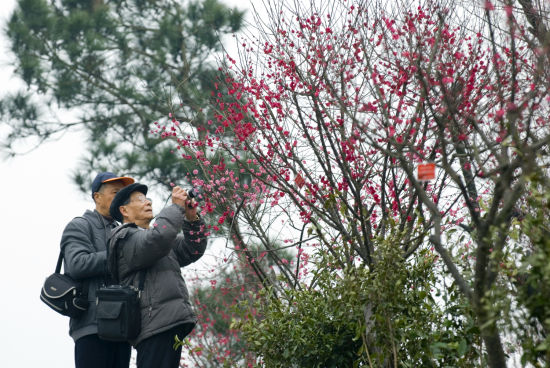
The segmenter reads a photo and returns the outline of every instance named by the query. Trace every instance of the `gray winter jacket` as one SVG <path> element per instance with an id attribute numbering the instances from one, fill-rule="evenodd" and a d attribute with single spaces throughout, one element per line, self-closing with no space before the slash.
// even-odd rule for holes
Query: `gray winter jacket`
<path id="1" fill-rule="evenodd" d="M 105 218 L 96 211 L 87 210 L 82 217 L 76 217 L 66 226 L 63 232 L 61 242 L 61 248 L 64 253 L 65 272 L 75 279 L 88 284 L 88 295 L 89 307 L 85 314 L 77 319 L 71 317 L 69 334 L 75 341 L 86 335 L 97 334 L 96 309 L 96 290 L 103 285 L 108 274 L 107 266 L 106 247 L 110 235 L 111 229 L 116 223 Z M 93 238 L 89 238 L 91 230 Z"/>
<path id="2" fill-rule="evenodd" d="M 125 225 L 115 230 L 109 244 L 109 263 L 118 262 L 118 277 L 121 284 L 139 286 L 139 270 L 146 270 L 144 286 L 141 296 L 141 332 L 135 340 L 129 342 L 134 346 L 138 345 L 142 340 L 180 325 L 184 325 L 188 334 L 193 329 L 197 321 L 190 302 L 187 288 L 181 273 L 181 268 L 198 260 L 204 253 L 207 243 L 203 221 L 189 222 L 185 220 L 185 210 L 178 205 L 172 204 L 161 211 L 156 218 L 155 224 L 150 229 L 141 229 L 134 225 Z M 118 253 L 115 258 L 113 247 L 118 242 Z M 182 235 L 179 230 L 184 230 Z"/>

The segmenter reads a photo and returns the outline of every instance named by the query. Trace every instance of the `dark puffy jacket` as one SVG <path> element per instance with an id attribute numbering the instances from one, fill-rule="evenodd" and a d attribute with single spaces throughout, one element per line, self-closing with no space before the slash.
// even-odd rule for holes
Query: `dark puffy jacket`
<path id="1" fill-rule="evenodd" d="M 156 218 L 155 224 L 150 229 L 142 229 L 135 226 L 123 226 L 115 230 L 109 244 L 109 263 L 118 262 L 118 276 L 120 284 L 138 287 L 140 270 L 146 270 L 144 286 L 141 296 L 141 331 L 137 338 L 129 343 L 135 346 L 145 339 L 179 325 L 184 325 L 188 334 L 193 329 L 197 320 L 190 303 L 188 291 L 184 280 L 181 274 L 181 268 L 199 259 L 204 253 L 207 242 L 204 232 L 204 221 L 189 222 L 185 220 L 184 209 L 174 204 L 163 209 Z M 117 242 L 118 252 L 116 259 L 112 249 Z M 183 229 L 183 234 L 179 233 Z"/>
<path id="2" fill-rule="evenodd" d="M 89 307 L 85 314 L 77 319 L 71 317 L 69 333 L 75 341 L 84 336 L 97 333 L 96 310 L 96 290 L 103 284 L 108 274 L 107 265 L 106 246 L 111 230 L 115 223 L 106 219 L 96 211 L 87 210 L 82 217 L 76 217 L 65 227 L 61 241 L 61 248 L 64 253 L 65 260 L 64 271 L 75 279 L 88 284 L 88 295 Z"/>

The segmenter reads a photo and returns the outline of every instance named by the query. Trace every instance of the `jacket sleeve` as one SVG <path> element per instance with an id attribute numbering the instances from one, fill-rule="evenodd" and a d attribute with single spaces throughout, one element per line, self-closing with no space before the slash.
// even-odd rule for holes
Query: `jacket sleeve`
<path id="1" fill-rule="evenodd" d="M 65 272 L 75 279 L 80 279 L 105 275 L 106 271 L 106 251 L 96 251 L 89 233 L 89 226 L 85 219 L 81 218 L 75 218 L 64 229 L 61 241 L 61 248 L 64 253 Z"/>
<path id="2" fill-rule="evenodd" d="M 204 253 L 207 245 L 207 238 L 205 235 L 205 222 L 201 219 L 200 221 L 190 222 L 184 220 L 183 227 L 182 226 L 183 234 L 178 234 L 176 241 L 175 253 L 176 253 L 180 266 L 183 267 L 200 259 Z"/>
<path id="3" fill-rule="evenodd" d="M 158 260 L 167 255 L 175 247 L 177 234 L 183 223 L 184 217 L 181 208 L 177 205 L 173 204 L 163 209 L 156 218 L 154 225 L 150 228 L 146 230 L 137 230 L 125 238 L 119 246 L 119 251 L 128 264 L 129 271 L 133 271 L 150 267 Z"/>

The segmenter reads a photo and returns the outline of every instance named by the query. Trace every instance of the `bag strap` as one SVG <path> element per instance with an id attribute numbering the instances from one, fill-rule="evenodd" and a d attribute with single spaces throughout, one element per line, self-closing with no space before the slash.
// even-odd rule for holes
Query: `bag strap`
<path id="1" fill-rule="evenodd" d="M 118 254 L 119 240 L 124 236 L 118 236 L 121 231 L 126 228 L 131 227 L 136 227 L 136 225 L 132 223 L 127 223 L 118 227 L 111 235 L 111 239 L 114 243 L 113 248 L 113 255 L 109 254 L 109 243 L 107 249 L 107 255 L 109 262 L 109 269 L 111 276 L 111 278 L 115 284 L 119 284 L 120 282 L 118 275 Z M 147 269 L 142 269 L 139 273 L 139 283 L 138 290 L 142 291 L 144 287 L 145 278 Z"/>
<path id="2" fill-rule="evenodd" d="M 141 293 L 142 289 L 143 291 L 145 279 L 147 269 L 142 269 L 140 272 L 139 284 L 138 289 Z"/>
<path id="3" fill-rule="evenodd" d="M 61 249 L 58 258 L 57 265 L 56 263 L 55 273 L 59 274 L 61 270 L 62 262 L 63 264 L 64 255 L 62 250 Z"/>

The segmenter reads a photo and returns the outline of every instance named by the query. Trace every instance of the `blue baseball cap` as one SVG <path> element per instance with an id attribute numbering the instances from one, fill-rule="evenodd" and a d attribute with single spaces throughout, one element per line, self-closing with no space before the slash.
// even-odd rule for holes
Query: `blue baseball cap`
<path id="1" fill-rule="evenodd" d="M 125 187 L 135 182 L 133 178 L 122 176 L 118 176 L 111 172 L 100 172 L 95 178 L 92 183 L 91 187 L 91 191 L 92 197 L 95 192 L 98 192 L 101 185 L 105 183 L 117 181 L 121 181 Z"/>

